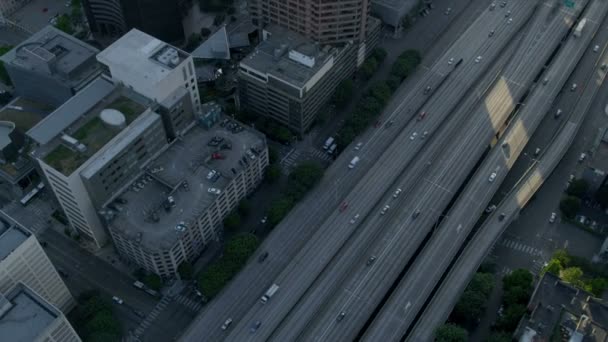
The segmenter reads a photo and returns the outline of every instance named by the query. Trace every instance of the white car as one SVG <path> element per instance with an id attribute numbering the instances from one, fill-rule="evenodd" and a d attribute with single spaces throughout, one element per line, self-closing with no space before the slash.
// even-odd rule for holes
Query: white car
<path id="1" fill-rule="evenodd" d="M 571 86 L 570 90 L 573 91 L 575 91 L 577 88 L 577 84 L 575 83 L 574 82 Z"/>
<path id="2" fill-rule="evenodd" d="M 550 223 L 554 223 L 556 220 L 556 213 L 554 212 L 552 212 L 550 216 L 549 221 Z"/>
<path id="3" fill-rule="evenodd" d="M 586 156 L 586 153 L 581 153 L 578 161 L 581 162 L 583 162 L 586 158 L 587 154 Z"/>
<path id="4" fill-rule="evenodd" d="M 513 21 L 512 17 L 511 19 L 510 17 L 507 21 L 507 24 L 511 24 Z"/>
<path id="5" fill-rule="evenodd" d="M 493 205 L 488 206 L 485 210 L 486 213 L 491 213 L 497 208 L 496 205 L 492 204 Z"/>
<path id="6" fill-rule="evenodd" d="M 261 220 L 260 222 L 261 224 L 265 224 L 266 223 L 268 218 L 266 217 L 268 216 L 264 216 Z"/>
<path id="7" fill-rule="evenodd" d="M 479 63 L 482 59 L 482 56 L 477 56 L 475 59 L 475 63 Z"/>
<path id="8" fill-rule="evenodd" d="M 113 295 L 112 300 L 118 304 L 123 304 L 123 300 L 116 296 L 114 296 Z"/>
<path id="9" fill-rule="evenodd" d="M 350 224 L 354 224 L 357 220 L 359 218 L 360 214 L 356 214 L 350 221 Z"/>
<path id="10" fill-rule="evenodd" d="M 390 209 L 390 206 L 389 205 L 385 205 L 381 211 L 380 214 L 383 215 Z"/>
<path id="11" fill-rule="evenodd" d="M 221 192 L 222 191 L 216 188 L 208 188 L 208 193 L 215 194 L 215 195 L 219 195 Z"/>
<path id="12" fill-rule="evenodd" d="M 413 132 L 415 133 L 412 133 L 411 137 L 410 135 L 410 140 L 414 141 L 413 140 L 417 137 L 417 132 Z"/>
<path id="13" fill-rule="evenodd" d="M 221 327 L 222 330 L 226 330 L 231 324 L 233 319 L 229 318 L 227 319 L 226 320 Z"/>
<path id="14" fill-rule="evenodd" d="M 452 65 L 454 62 L 454 58 L 450 58 L 448 61 L 448 65 Z"/>
<path id="15" fill-rule="evenodd" d="M 357 143 L 354 149 L 355 150 L 360 150 L 363 145 L 363 142 L 358 142 L 360 143 Z"/>
<path id="16" fill-rule="evenodd" d="M 403 190 L 399 188 L 397 189 L 396 190 L 393 195 L 393 198 L 397 198 L 402 191 Z"/>
<path id="17" fill-rule="evenodd" d="M 489 177 L 488 181 L 491 182 L 493 182 L 495 179 L 497 175 L 496 171 L 495 173 L 494 171 Z"/>
<path id="18" fill-rule="evenodd" d="M 595 45 L 593 49 L 593 52 L 598 52 L 600 48 L 599 45 Z"/>

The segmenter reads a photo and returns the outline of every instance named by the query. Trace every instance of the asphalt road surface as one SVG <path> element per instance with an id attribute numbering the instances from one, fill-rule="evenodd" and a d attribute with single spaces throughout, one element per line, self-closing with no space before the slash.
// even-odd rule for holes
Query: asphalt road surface
<path id="1" fill-rule="evenodd" d="M 429 339 L 432 335 L 434 328 L 443 322 L 458 299 L 458 294 L 462 292 L 475 270 L 491 247 L 511 220 L 515 218 L 521 209 L 530 199 L 553 170 L 561 159 L 572 142 L 597 90 L 602 84 L 605 77 L 604 73 L 600 72 L 595 63 L 590 83 L 583 86 L 584 92 L 570 118 L 537 163 L 535 163 L 525 179 L 521 181 L 499 206 L 495 213 L 489 217 L 470 243 L 456 263 L 426 309 L 412 332 L 409 336 L 409 340 L 415 341 Z M 595 9 L 589 11 L 589 17 L 595 17 L 596 27 L 606 13 L 606 4 L 598 2 L 594 3 Z M 505 220 L 501 222 L 495 218 L 498 212 L 506 214 Z"/>
<path id="2" fill-rule="evenodd" d="M 265 242 L 260 249 L 260 253 L 268 249 L 270 256 L 264 264 L 251 263 L 243 270 L 221 295 L 212 302 L 184 336 L 184 340 L 199 340 L 201 336 L 214 340 L 222 340 L 222 331 L 218 328 L 226 318 L 232 317 L 236 320 L 247 308 L 257 303 L 260 296 L 271 283 L 274 278 L 293 257 L 301 245 L 305 243 L 331 212 L 335 211 L 345 193 L 351 189 L 357 181 L 373 163 L 403 127 L 415 114 L 413 110 L 409 116 L 395 116 L 395 124 L 389 129 L 378 128 L 369 131 L 361 138 L 365 145 L 366 155 L 355 169 L 348 170 L 347 165 L 354 154 L 346 153 L 340 157 L 328 171 L 322 182 L 305 201 L 298 205 Z M 413 108 L 419 107 L 426 99 L 421 94 L 420 84 L 432 84 L 443 77 L 435 71 L 421 70 L 422 75 L 410 78 L 420 82 L 415 84 L 406 82 L 394 97 L 399 100 L 400 105 L 389 105 L 389 109 L 381 119 L 384 123 L 394 113 L 393 109 L 407 103 Z M 445 63 L 441 67 L 444 72 L 452 68 Z M 475 51 L 469 51 L 467 58 L 473 58 Z M 470 42 L 464 41 L 460 45 L 470 46 Z M 414 94 L 413 89 L 419 91 Z"/>
<path id="3" fill-rule="evenodd" d="M 547 113 L 553 99 L 557 95 L 580 58 L 598 26 L 597 22 L 602 19 L 608 8 L 605 3 L 596 3 L 588 9 L 590 22 L 595 23 L 595 27 L 588 27 L 583 38 L 569 38 L 545 76 L 552 81 L 545 85 L 540 84 L 534 89 L 517 116 L 513 121 L 500 144 L 492 150 L 446 218 L 438 228 L 435 235 L 418 258 L 389 300 L 383 307 L 366 333 L 364 340 L 394 340 L 404 335 L 407 329 L 414 321 L 418 311 L 457 253 L 464 240 L 489 202 L 494 192 L 523 149 L 529 138 L 535 131 L 543 116 L 537 113 Z M 488 176 L 494 172 L 498 173 L 493 182 L 488 182 Z M 555 30 L 549 27 L 547 31 L 563 34 L 567 30 Z M 564 21 L 559 17 L 559 23 Z"/>
<path id="4" fill-rule="evenodd" d="M 384 195 L 391 195 L 395 188 L 390 185 L 402 172 L 426 141 L 413 135 L 415 133 L 422 135 L 424 131 L 434 132 L 490 64 L 492 60 L 498 56 L 506 44 L 524 24 L 534 8 L 534 2 L 511 2 L 507 9 L 484 12 L 459 41 L 465 48 L 461 50 L 452 47 L 445 56 L 455 56 L 456 61 L 461 57 L 465 60 L 440 86 L 421 110 L 430 113 L 422 122 L 411 121 L 383 154 L 364 178 L 354 188 L 346 199 L 349 205 L 350 216 L 336 211 L 274 282 L 287 289 L 280 291 L 265 305 L 254 303 L 250 311 L 235 327 L 228 340 L 263 340 L 267 338 L 332 259 L 358 226 L 349 222 L 357 213 L 365 218 L 373 206 L 379 203 Z M 251 324 L 259 320 L 262 324 L 252 336 L 250 332 Z M 506 10 L 510 10 L 514 20 L 509 23 L 505 18 Z M 428 82 L 423 84 L 416 92 L 410 94 L 418 97 Z M 493 39 L 488 39 L 488 33 L 492 27 L 496 29 Z M 405 212 L 413 213 L 416 209 L 417 203 L 411 203 L 411 208 Z M 451 67 L 447 63 L 438 63 L 433 68 Z M 367 152 L 364 147 L 363 154 L 358 154 L 365 160 Z M 409 110 L 405 109 L 401 116 L 407 116 Z M 373 211 L 372 216 L 378 217 L 377 211 Z M 478 55 L 485 57 L 474 61 Z M 411 103 L 406 97 L 404 103 Z M 438 84 L 430 83 L 434 88 Z"/>

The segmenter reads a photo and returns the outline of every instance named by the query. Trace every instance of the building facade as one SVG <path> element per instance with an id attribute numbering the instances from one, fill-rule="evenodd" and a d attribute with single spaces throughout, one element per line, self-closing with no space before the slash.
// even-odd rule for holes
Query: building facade
<path id="1" fill-rule="evenodd" d="M 120 200 L 109 204 L 103 211 L 116 248 L 123 260 L 164 277 L 173 277 L 181 263 L 194 261 L 209 242 L 218 240 L 222 234 L 222 223 L 224 218 L 237 207 L 239 202 L 259 185 L 263 177 L 265 168 L 268 164 L 268 154 L 264 136 L 222 116 L 221 122 L 214 118 L 207 122 L 201 120 L 169 145 L 149 165 L 145 173 L 120 195 Z"/>
<path id="2" fill-rule="evenodd" d="M 56 342 L 80 342 L 81 340 L 63 313 L 33 290 L 22 283 L 18 283 L 12 290 L 0 294 L 0 335 L 4 341 Z"/>
<path id="3" fill-rule="evenodd" d="M 101 63 L 105 73 L 115 81 L 124 84 L 140 94 L 156 102 L 161 102 L 169 95 L 181 88 L 186 89 L 190 95 L 192 107 L 196 113 L 200 113 L 201 107 L 193 60 L 191 55 L 152 36 L 136 29 L 133 29 L 97 55 L 97 60 Z"/>
<path id="4" fill-rule="evenodd" d="M 184 40 L 184 32 L 181 20 L 182 20 L 181 10 L 187 0 L 168 1 L 164 0 L 83 0 L 83 6 L 92 32 L 106 36 L 121 36 L 132 28 L 136 28 L 153 36 L 172 43 L 178 43 Z"/>
<path id="5" fill-rule="evenodd" d="M 270 118 L 303 135 L 313 123 L 319 110 L 328 102 L 339 82 L 354 73 L 357 47 L 349 42 L 341 47 L 318 44 L 296 33 L 287 31 L 276 25 L 268 25 L 263 32 L 264 41 L 258 45 L 254 51 L 240 62 L 238 75 L 239 79 L 239 101 L 241 107 L 260 115 Z"/>
<path id="6" fill-rule="evenodd" d="M 64 312 L 67 312 L 74 307 L 75 302 L 65 284 L 34 235 L 24 228 L 13 222 L 9 224 L 9 220 L 2 220 L 0 227 L 0 293 L 8 293 L 20 283 L 25 284 L 32 289 L 47 301 Z"/>
<path id="7" fill-rule="evenodd" d="M 267 24 L 275 24 L 301 34 L 315 41 L 325 44 L 334 44 L 345 43 L 350 41 L 357 42 L 365 41 L 367 33 L 368 18 L 371 6 L 371 0 L 315 0 L 293 1 L 271 0 L 249 0 L 249 11 L 255 23 L 262 27 Z"/>
<path id="8" fill-rule="evenodd" d="M 16 94 L 55 107 L 60 105 L 85 87 L 101 73 L 101 68 L 97 63 L 95 57 L 99 50 L 51 26 L 47 26 L 33 35 L 28 39 L 0 57 L 14 85 Z"/>

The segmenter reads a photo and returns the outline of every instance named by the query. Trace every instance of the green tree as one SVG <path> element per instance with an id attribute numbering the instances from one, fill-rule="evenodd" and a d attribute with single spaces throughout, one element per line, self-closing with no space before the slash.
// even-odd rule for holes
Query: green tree
<path id="1" fill-rule="evenodd" d="M 399 86 L 400 86 L 401 82 L 401 78 L 398 77 L 393 75 L 389 75 L 388 80 L 387 78 L 386 83 L 390 88 L 392 92 L 396 91 Z"/>
<path id="2" fill-rule="evenodd" d="M 487 342 L 511 342 L 512 340 L 512 336 L 507 333 L 503 332 L 499 332 L 493 331 L 487 340 Z"/>
<path id="3" fill-rule="evenodd" d="M 605 278 L 593 278 L 586 281 L 585 280 L 585 284 L 584 289 L 589 292 L 593 293 L 596 297 L 601 297 L 603 293 L 608 287 L 608 280 Z"/>
<path id="4" fill-rule="evenodd" d="M 162 279 L 156 274 L 150 273 L 143 278 L 142 282 L 143 282 L 151 289 L 158 291 L 162 288 Z"/>
<path id="5" fill-rule="evenodd" d="M 391 70 L 391 75 L 392 75 L 402 80 L 410 75 L 412 69 L 410 65 L 404 59 L 398 58 L 393 64 Z"/>
<path id="6" fill-rule="evenodd" d="M 295 168 L 289 175 L 287 187 L 287 194 L 294 202 L 299 200 L 311 189 L 319 182 L 323 175 L 323 169 L 317 162 L 303 162 Z"/>
<path id="7" fill-rule="evenodd" d="M 334 102 L 338 108 L 344 108 L 349 102 L 352 98 L 353 91 L 354 87 L 353 81 L 350 79 L 346 79 L 339 83 L 334 94 Z"/>
<path id="8" fill-rule="evenodd" d="M 468 290 L 475 291 L 480 293 L 487 298 L 491 293 L 495 285 L 495 279 L 492 274 L 488 273 L 477 272 L 467 287 Z"/>
<path id="9" fill-rule="evenodd" d="M 381 82 L 377 82 L 372 85 L 370 91 L 371 95 L 379 101 L 382 105 L 383 106 L 387 103 L 390 98 L 392 94 L 391 88 L 389 86 L 386 82 L 382 81 Z"/>
<path id="10" fill-rule="evenodd" d="M 460 323 L 467 324 L 475 324 L 484 312 L 485 310 L 487 297 L 483 295 L 485 294 L 475 291 L 467 290 L 463 294 L 458 302 L 454 308 L 452 314 L 455 320 Z"/>
<path id="11" fill-rule="evenodd" d="M 507 306 L 515 304 L 520 304 L 524 305 L 528 302 L 531 292 L 530 287 L 518 286 L 514 286 L 505 291 L 503 295 L 503 301 Z"/>
<path id="12" fill-rule="evenodd" d="M 369 57 L 361 66 L 359 70 L 359 73 L 364 80 L 369 80 L 373 75 L 376 71 L 378 67 L 378 63 L 376 59 L 372 57 Z"/>
<path id="13" fill-rule="evenodd" d="M 568 266 L 572 264 L 572 259 L 571 257 L 566 250 L 562 249 L 560 249 L 555 251 L 553 255 L 553 259 L 557 260 L 560 263 L 561 267 L 570 267 Z M 556 275 L 558 274 L 557 272 Z"/>
<path id="14" fill-rule="evenodd" d="M 468 334 L 466 330 L 460 326 L 448 323 L 443 325 L 436 329 L 435 333 L 435 337 L 436 341 L 441 342 L 466 342 L 468 338 Z"/>
<path id="15" fill-rule="evenodd" d="M 359 109 L 362 110 L 365 114 L 361 115 L 367 118 L 377 116 L 382 109 L 383 105 L 379 100 L 372 96 L 366 96 L 360 103 Z M 363 113 L 362 111 L 358 111 L 357 114 Z M 362 125 L 367 127 L 367 124 Z M 367 121 L 369 120 L 364 120 Z"/>
<path id="16" fill-rule="evenodd" d="M 115 334 L 117 335 L 120 334 L 120 325 L 118 321 L 114 318 L 110 310 L 105 310 L 95 314 L 95 316 L 84 326 L 85 330 L 91 333 L 96 332 L 101 332 Z"/>
<path id="17" fill-rule="evenodd" d="M 241 200 L 238 206 L 238 212 L 242 217 L 246 217 L 250 214 L 251 210 L 251 204 L 249 200 L 245 199 L 244 199 L 242 200 Z"/>
<path id="18" fill-rule="evenodd" d="M 276 226 L 287 214 L 290 211 L 294 204 L 291 198 L 287 197 L 274 201 L 269 209 L 268 214 L 268 224 L 272 227 Z"/>
<path id="19" fill-rule="evenodd" d="M 185 280 L 189 280 L 193 278 L 193 274 L 194 272 L 192 264 L 186 261 L 183 261 L 178 267 L 178 272 L 181 278 Z"/>
<path id="20" fill-rule="evenodd" d="M 571 182 L 570 183 L 566 191 L 568 195 L 580 198 L 584 196 L 586 193 L 589 187 L 589 185 L 585 180 L 581 179 L 576 179 Z"/>
<path id="21" fill-rule="evenodd" d="M 561 279 L 567 282 L 576 286 L 578 286 L 581 284 L 581 280 L 583 275 L 583 271 L 578 267 L 570 267 L 564 269 L 560 271 L 559 275 Z"/>
<path id="22" fill-rule="evenodd" d="M 384 61 L 387 55 L 387 51 L 385 49 L 381 48 L 377 47 L 379 48 L 376 48 L 372 51 L 371 56 L 380 64 Z"/>
<path id="23" fill-rule="evenodd" d="M 122 341 L 120 335 L 115 334 L 107 332 L 94 332 L 88 335 L 87 335 L 85 339 L 82 339 L 88 342 L 118 342 Z"/>
<path id="24" fill-rule="evenodd" d="M 507 307 L 503 316 L 498 320 L 496 325 L 498 328 L 498 330 L 507 331 L 514 331 L 518 324 L 521 318 L 526 312 L 526 306 L 519 304 L 515 304 Z"/>
<path id="25" fill-rule="evenodd" d="M 547 272 L 551 273 L 555 275 L 559 275 L 562 268 L 562 266 L 559 260 L 555 259 L 551 259 L 541 272 L 541 274 L 543 274 Z"/>
<path id="26" fill-rule="evenodd" d="M 267 167 L 267 168 L 265 172 L 265 181 L 271 184 L 275 183 L 277 181 L 281 178 L 281 169 L 279 165 L 277 164 L 272 164 Z"/>
<path id="27" fill-rule="evenodd" d="M 277 162 L 279 157 L 279 154 L 277 150 L 274 146 L 269 146 L 268 148 L 268 152 L 269 164 L 273 164 Z"/>
<path id="28" fill-rule="evenodd" d="M 579 198 L 571 196 L 567 196 L 561 200 L 560 203 L 560 209 L 564 215 L 565 216 L 570 219 L 574 218 L 581 207 L 581 202 Z"/>
<path id="29" fill-rule="evenodd" d="M 70 35 L 74 34 L 74 29 L 72 25 L 72 22 L 69 16 L 65 14 L 61 14 L 57 19 L 56 28 Z"/>
<path id="30" fill-rule="evenodd" d="M 528 270 L 524 269 L 515 269 L 512 273 L 508 275 L 503 278 L 503 285 L 505 292 L 514 287 L 522 287 L 524 288 L 532 286 L 533 276 Z"/>
<path id="31" fill-rule="evenodd" d="M 241 224 L 241 218 L 238 212 L 237 211 L 233 211 L 225 218 L 223 222 L 224 226 L 227 231 L 233 231 L 239 228 Z"/>
<path id="32" fill-rule="evenodd" d="M 236 9 L 235 8 L 231 6 L 231 8 L 230 6 L 227 10 L 227 14 L 229 15 L 232 15 L 236 13 Z"/>

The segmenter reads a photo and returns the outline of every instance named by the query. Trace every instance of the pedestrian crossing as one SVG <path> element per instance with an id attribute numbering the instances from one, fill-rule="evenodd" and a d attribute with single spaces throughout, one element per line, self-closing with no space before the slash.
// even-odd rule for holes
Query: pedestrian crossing
<path id="1" fill-rule="evenodd" d="M 168 296 L 164 296 L 157 304 L 155 307 L 146 317 L 140 324 L 134 332 L 135 338 L 139 338 L 165 308 L 171 300 Z"/>
<path id="2" fill-rule="evenodd" d="M 177 302 L 183 305 L 191 310 L 195 312 L 198 312 L 203 306 L 203 302 L 197 297 L 198 298 L 193 298 L 185 296 L 180 294 L 174 298 Z"/>
<path id="3" fill-rule="evenodd" d="M 524 244 L 520 242 L 508 239 L 504 239 L 499 243 L 503 246 L 507 248 L 534 256 L 538 256 L 542 255 L 542 251 L 538 249 Z"/>
<path id="4" fill-rule="evenodd" d="M 325 161 L 330 162 L 333 160 L 332 156 L 331 156 L 324 151 L 319 150 L 315 148 L 311 149 L 312 150 L 307 151 L 312 157 Z"/>
<path id="5" fill-rule="evenodd" d="M 534 260 L 531 266 L 528 268 L 530 272 L 534 275 L 539 275 L 542 270 L 544 267 L 544 262 L 541 260 Z M 504 276 L 508 275 L 513 272 L 513 269 L 507 266 L 503 266 L 503 267 L 500 272 L 500 276 Z"/>

